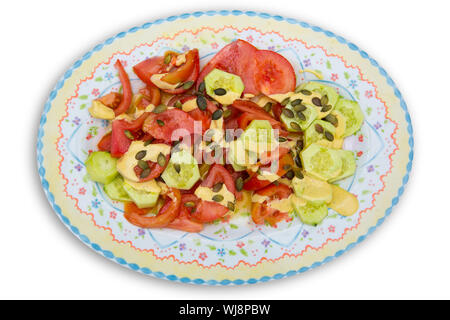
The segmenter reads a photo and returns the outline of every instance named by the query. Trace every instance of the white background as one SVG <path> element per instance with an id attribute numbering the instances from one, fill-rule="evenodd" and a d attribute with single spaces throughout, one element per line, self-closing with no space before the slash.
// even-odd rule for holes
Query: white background
<path id="1" fill-rule="evenodd" d="M 449 194 L 450 86 L 449 8 L 445 8 L 446 1 L 354 1 L 318 0 L 272 1 L 230 0 L 219 2 L 207 1 L 98 1 L 13 1 L 3 2 L 0 11 L 0 106 L 3 116 L 0 121 L 1 153 L 0 159 L 1 179 L 0 260 L 0 298 L 46 298 L 235 299 L 398 298 L 450 298 L 450 225 Z M 258 285 L 233 287 L 201 287 L 154 279 L 121 267 L 90 250 L 66 229 L 51 209 L 42 191 L 36 168 L 35 147 L 39 119 L 45 100 L 58 79 L 73 62 L 97 44 L 119 32 L 158 18 L 181 13 L 212 9 L 236 9 L 262 11 L 303 20 L 335 32 L 363 48 L 388 71 L 405 97 L 413 121 L 415 141 L 415 158 L 411 178 L 399 205 L 381 227 L 360 245 L 334 261 L 302 275 Z"/>

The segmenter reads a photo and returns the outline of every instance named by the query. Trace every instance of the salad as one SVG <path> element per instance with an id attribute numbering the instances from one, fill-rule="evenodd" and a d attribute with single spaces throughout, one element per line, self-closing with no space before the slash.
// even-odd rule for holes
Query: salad
<path id="1" fill-rule="evenodd" d="M 200 232 L 206 224 L 225 222 L 244 211 L 256 226 L 264 224 L 275 228 L 280 221 L 290 221 L 296 214 L 304 224 L 317 226 L 328 214 L 329 208 L 344 216 L 350 216 L 357 212 L 359 204 L 355 196 L 334 183 L 353 175 L 356 169 L 355 155 L 352 151 L 341 149 L 345 138 L 356 133 L 361 127 L 364 117 L 358 103 L 344 98 L 333 88 L 318 82 L 308 82 L 297 84 L 294 69 L 288 60 L 276 52 L 259 49 L 241 39 L 224 46 L 202 69 L 199 60 L 199 51 L 195 49 L 182 53 L 168 51 L 162 56 L 149 58 L 133 66 L 133 71 L 143 83 L 138 92 L 133 92 L 128 75 L 119 59 L 115 64 L 121 84 L 121 92 L 111 92 L 93 101 L 89 110 L 91 117 L 110 121 L 109 130 L 98 143 L 98 150 L 90 153 L 85 163 L 90 180 L 101 183 L 108 198 L 123 203 L 125 217 L 128 222 L 141 228 L 169 228 L 192 232 Z"/>

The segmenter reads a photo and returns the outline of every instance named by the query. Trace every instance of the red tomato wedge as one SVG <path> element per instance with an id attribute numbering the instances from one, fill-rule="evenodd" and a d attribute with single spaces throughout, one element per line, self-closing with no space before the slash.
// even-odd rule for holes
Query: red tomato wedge
<path id="1" fill-rule="evenodd" d="M 150 169 L 150 173 L 147 177 L 138 179 L 141 182 L 145 182 L 159 177 L 165 169 L 169 163 L 170 155 L 166 155 L 166 159 L 165 164 L 164 166 L 160 166 L 157 162 L 146 161 Z M 141 177 L 140 176 L 143 171 L 144 170 L 137 165 L 134 168 L 134 173 L 135 171 L 137 177 Z"/>
<path id="2" fill-rule="evenodd" d="M 292 191 L 287 185 L 283 184 L 274 185 L 276 184 L 270 184 L 264 188 L 257 191 L 255 192 L 260 195 L 269 197 L 272 199 L 276 198 L 279 199 L 283 199 L 288 198 L 292 193 Z"/>
<path id="3" fill-rule="evenodd" d="M 180 82 L 184 82 L 193 72 L 195 68 L 195 65 L 199 63 L 199 58 L 198 49 L 189 50 L 185 55 L 187 61 L 175 70 L 170 72 L 160 80 L 167 82 L 171 84 L 176 84 Z"/>
<path id="4" fill-rule="evenodd" d="M 98 99 L 96 99 L 106 106 L 114 109 L 115 108 L 119 106 L 122 99 L 122 94 L 121 94 L 117 92 L 111 92 Z"/>
<path id="5" fill-rule="evenodd" d="M 294 69 L 288 60 L 281 55 L 275 52 L 267 50 L 258 50 L 255 55 L 256 63 L 256 67 L 255 80 L 256 86 L 260 92 L 266 95 L 291 92 L 295 90 L 296 79 Z"/>
<path id="6" fill-rule="evenodd" d="M 97 145 L 100 151 L 106 151 L 110 152 L 111 148 L 111 142 L 112 134 L 110 133 L 108 133 L 104 135 Z"/>
<path id="7" fill-rule="evenodd" d="M 140 215 L 138 212 L 133 211 L 124 213 L 124 217 L 132 224 L 142 228 L 160 228 L 165 227 L 169 224 L 176 219 L 179 213 L 181 204 L 181 194 L 179 190 L 173 188 L 169 188 L 169 194 L 171 194 L 173 199 L 166 195 L 166 201 L 162 208 L 161 208 L 156 216 L 151 216 L 149 217 Z"/>
<path id="8" fill-rule="evenodd" d="M 115 115 L 117 116 L 127 111 L 129 108 L 131 104 L 133 95 L 131 86 L 128 75 L 127 74 L 120 60 L 117 60 L 115 64 L 114 65 L 117 70 L 118 70 L 120 82 L 121 82 L 123 90 L 123 96 L 121 100 L 119 105 L 114 109 Z"/>
<path id="9" fill-rule="evenodd" d="M 200 201 L 194 194 L 183 194 L 181 200 L 182 203 L 180 207 L 180 211 L 178 217 L 170 223 L 167 227 L 170 228 L 193 233 L 200 232 L 203 228 L 203 224 L 192 220 L 192 215 L 190 209 L 195 210 L 195 208 Z M 192 202 L 194 205 L 194 207 L 188 207 L 184 204 L 188 202 Z"/>
<path id="10" fill-rule="evenodd" d="M 252 204 L 251 213 L 252 219 L 255 224 L 263 224 L 265 219 L 269 216 L 277 212 L 277 210 L 260 203 L 254 203 Z"/>
<path id="11" fill-rule="evenodd" d="M 131 202 L 125 202 L 124 205 L 124 212 L 127 213 L 131 213 L 133 212 L 139 215 L 145 215 L 149 213 L 150 209 L 151 208 L 139 208 L 135 203 Z"/>
<path id="12" fill-rule="evenodd" d="M 125 131 L 129 131 L 134 137 L 133 132 L 138 136 L 137 132 L 141 129 L 146 119 L 149 115 L 149 113 L 143 113 L 140 117 L 133 121 L 129 122 L 123 119 L 117 120 L 112 121 L 111 145 L 110 150 L 112 157 L 121 157 L 128 149 L 133 139 L 131 139 L 126 135 Z"/>
<path id="13" fill-rule="evenodd" d="M 200 222 L 208 223 L 221 218 L 229 211 L 227 207 L 224 206 L 215 202 L 207 201 L 201 201 L 192 215 L 194 219 Z"/>
<path id="14" fill-rule="evenodd" d="M 232 176 L 228 170 L 223 166 L 219 164 L 214 164 L 210 169 L 207 176 L 200 186 L 211 188 L 216 184 L 220 182 L 224 183 L 229 192 L 233 193 L 236 197 L 237 194 L 234 181 Z"/>
<path id="15" fill-rule="evenodd" d="M 141 80 L 148 85 L 154 86 L 150 79 L 150 77 L 154 74 L 160 73 L 163 71 L 164 67 L 164 57 L 161 56 L 157 57 L 150 58 L 139 63 L 132 68 L 135 73 L 139 78 Z"/>
<path id="16" fill-rule="evenodd" d="M 246 41 L 238 40 L 229 44 L 220 50 L 205 66 L 202 70 L 198 78 L 197 85 L 197 90 L 199 84 L 203 81 L 204 77 L 210 73 L 215 68 L 240 76 L 245 85 L 244 93 L 259 94 L 259 90 L 257 88 L 254 80 L 255 66 L 255 53 L 259 50 L 255 47 Z"/>
<path id="17" fill-rule="evenodd" d="M 177 141 L 182 137 L 194 133 L 194 119 L 187 113 L 181 110 L 174 108 L 176 109 L 170 109 L 158 114 L 151 113 L 145 121 L 143 125 L 143 131 L 150 134 L 156 139 L 160 139 L 166 142 Z"/>
<path id="18" fill-rule="evenodd" d="M 142 100 L 145 100 L 145 103 L 140 103 L 137 107 L 143 109 L 149 105 L 147 104 L 154 104 L 152 105 L 157 106 L 160 104 L 161 100 L 161 92 L 159 88 L 152 84 L 150 84 L 145 87 L 140 89 L 139 93 L 143 95 L 145 97 L 140 101 L 143 102 Z"/>

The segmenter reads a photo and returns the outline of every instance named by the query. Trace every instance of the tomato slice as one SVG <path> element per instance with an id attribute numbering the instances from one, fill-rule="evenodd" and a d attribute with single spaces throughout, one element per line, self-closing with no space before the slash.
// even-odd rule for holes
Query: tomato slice
<path id="1" fill-rule="evenodd" d="M 279 184 L 277 185 L 272 183 L 264 188 L 256 191 L 256 193 L 260 195 L 269 197 L 272 199 L 276 198 L 279 199 L 283 199 L 287 198 L 292 194 L 292 190 L 287 185 L 283 184 Z"/>
<path id="2" fill-rule="evenodd" d="M 294 69 L 288 60 L 281 55 L 273 51 L 267 50 L 258 50 L 255 55 L 256 63 L 256 67 L 255 80 L 257 88 L 260 92 L 266 95 L 291 92 L 295 90 L 296 79 Z"/>
<path id="3" fill-rule="evenodd" d="M 140 215 L 138 212 L 134 211 L 124 213 L 125 219 L 132 224 L 142 228 L 160 228 L 165 227 L 169 224 L 176 219 L 179 213 L 181 204 L 181 194 L 179 190 L 173 188 L 169 188 L 168 194 L 170 194 L 174 197 L 172 198 L 166 195 L 165 203 L 156 216 L 151 216 L 149 217 Z"/>
<path id="4" fill-rule="evenodd" d="M 203 224 L 199 222 L 192 220 L 192 215 L 190 209 L 195 210 L 195 208 L 200 201 L 198 197 L 193 194 L 183 194 L 181 200 L 182 203 L 180 207 L 180 212 L 178 217 L 170 223 L 167 227 L 170 228 L 188 232 L 195 233 L 200 232 L 203 228 Z M 194 203 L 194 207 L 188 207 L 184 205 L 188 202 Z"/>
<path id="5" fill-rule="evenodd" d="M 261 189 L 271 184 L 271 182 L 267 180 L 262 180 L 258 179 L 257 174 L 253 174 L 244 184 L 244 189 L 246 190 L 253 191 Z M 291 155 L 290 154 L 286 154 L 280 158 L 279 165 L 277 173 L 278 176 L 283 176 L 288 170 L 286 169 L 288 164 L 291 168 L 294 164 L 294 162 Z M 265 169 L 270 169 L 270 165 L 260 168 L 262 169 L 267 168 Z"/>
<path id="6" fill-rule="evenodd" d="M 192 218 L 200 222 L 208 223 L 221 218 L 229 211 L 228 208 L 222 205 L 215 202 L 207 201 L 201 201 L 198 205 L 196 209 L 192 214 Z"/>
<path id="7" fill-rule="evenodd" d="M 145 121 L 143 127 L 143 131 L 150 134 L 156 139 L 160 139 L 166 142 L 177 141 L 182 137 L 194 133 L 194 124 L 195 120 L 187 113 L 181 110 L 174 108 L 176 109 L 170 109 L 158 114 L 151 113 Z"/>
<path id="8" fill-rule="evenodd" d="M 150 84 L 145 87 L 140 89 L 139 92 L 141 94 L 145 97 L 143 98 L 149 102 L 147 103 L 143 103 L 137 106 L 139 107 L 144 108 L 148 106 L 148 104 L 153 104 L 154 106 L 158 106 L 161 102 L 161 92 L 159 88 L 152 84 Z"/>
<path id="9" fill-rule="evenodd" d="M 111 141 L 112 136 L 111 132 L 106 134 L 102 137 L 102 138 L 97 145 L 100 151 L 106 151 L 110 152 L 111 148 Z"/>
<path id="10" fill-rule="evenodd" d="M 124 212 L 127 213 L 131 213 L 133 212 L 139 215 L 145 215 L 149 213 L 150 209 L 148 208 L 139 208 L 135 203 L 131 202 L 125 202 L 124 205 Z"/>
<path id="11" fill-rule="evenodd" d="M 165 164 L 164 166 L 160 166 L 159 164 L 155 162 L 147 161 L 147 163 L 150 169 L 150 173 L 147 177 L 143 178 L 139 178 L 140 182 L 150 181 L 151 180 L 159 177 L 165 169 L 167 167 L 170 157 L 170 155 L 166 155 L 166 159 Z M 135 172 L 137 177 L 141 177 L 140 176 L 143 171 L 143 169 L 136 165 L 134 168 L 134 172 Z"/>
<path id="12" fill-rule="evenodd" d="M 148 85 L 154 86 L 150 79 L 153 74 L 155 74 L 163 72 L 164 68 L 164 57 L 160 56 L 156 57 L 150 58 L 139 63 L 133 67 L 133 69 L 135 73 L 139 78 L 141 80 Z"/>
<path id="13" fill-rule="evenodd" d="M 219 164 L 214 164 L 210 169 L 206 178 L 202 182 L 201 186 L 211 188 L 216 184 L 220 182 L 224 183 L 229 192 L 230 192 L 237 196 L 235 185 L 233 178 L 229 171 L 223 166 Z"/>
<path id="14" fill-rule="evenodd" d="M 199 56 L 198 49 L 194 49 L 187 52 L 185 56 L 187 61 L 175 70 L 170 72 L 161 79 L 161 80 L 171 84 L 176 84 L 180 82 L 184 82 L 194 71 L 195 65 L 199 63 Z"/>
<path id="15" fill-rule="evenodd" d="M 288 213 L 278 211 L 274 213 L 266 217 L 265 216 L 265 221 L 271 225 L 271 226 L 276 228 L 277 227 L 277 223 L 283 221 L 291 221 L 292 219 L 289 215 Z"/>
<path id="16" fill-rule="evenodd" d="M 131 86 L 128 75 L 127 74 L 120 60 L 117 60 L 114 66 L 118 70 L 119 74 L 119 78 L 122 85 L 123 91 L 123 98 L 122 98 L 120 103 L 114 110 L 116 116 L 120 115 L 128 110 L 131 104 L 133 95 Z"/>
<path id="17" fill-rule="evenodd" d="M 124 119 L 112 121 L 111 146 L 110 150 L 113 157 L 121 157 L 127 151 L 132 141 L 139 137 L 136 135 L 135 139 L 131 139 L 126 135 L 125 131 L 127 130 L 131 133 L 135 133 L 141 129 L 146 119 L 149 115 L 149 113 L 143 113 L 140 117 L 133 121 L 129 122 Z"/>
<path id="18" fill-rule="evenodd" d="M 272 111 L 276 120 L 280 121 L 280 118 L 283 110 L 283 106 L 279 103 L 274 103 L 272 106 Z"/>
<path id="19" fill-rule="evenodd" d="M 118 107 L 120 105 L 122 98 L 122 94 L 121 94 L 117 92 L 111 92 L 102 97 L 97 100 L 108 107 L 113 108 L 113 109 Z"/>
<path id="20" fill-rule="evenodd" d="M 197 90 L 199 84 L 203 81 L 204 77 L 210 73 L 215 68 L 240 76 L 245 85 L 244 94 L 248 93 L 256 95 L 260 93 L 256 86 L 254 79 L 254 74 L 256 69 L 255 54 L 258 50 L 258 49 L 249 43 L 243 40 L 236 40 L 223 48 L 208 62 L 202 70 L 198 78 L 197 85 Z"/>
<path id="21" fill-rule="evenodd" d="M 184 82 L 188 82 L 191 81 L 195 83 L 197 80 L 199 74 L 200 68 L 200 64 L 198 59 L 197 59 L 194 65 L 194 68 L 192 72 L 187 79 L 184 80 Z M 162 90 L 170 94 L 181 94 L 186 92 L 190 90 L 190 88 L 186 89 L 183 88 L 183 86 L 179 87 L 181 88 L 170 90 Z"/>
<path id="22" fill-rule="evenodd" d="M 253 220 L 255 224 L 263 224 L 265 219 L 272 214 L 273 214 L 278 211 L 277 210 L 260 203 L 252 203 L 251 213 L 252 219 Z"/>

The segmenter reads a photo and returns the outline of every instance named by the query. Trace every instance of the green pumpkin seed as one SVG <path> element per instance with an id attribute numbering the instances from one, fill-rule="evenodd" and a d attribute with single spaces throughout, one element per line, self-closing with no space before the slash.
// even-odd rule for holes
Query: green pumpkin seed
<path id="1" fill-rule="evenodd" d="M 263 108 L 266 112 L 270 112 L 272 108 L 272 104 L 271 102 L 267 102 L 264 106 Z"/>
<path id="2" fill-rule="evenodd" d="M 303 140 L 298 140 L 296 143 L 296 147 L 298 150 L 302 150 L 304 146 L 304 144 Z"/>
<path id="3" fill-rule="evenodd" d="M 323 127 L 319 124 L 315 124 L 315 129 L 317 133 L 323 133 L 324 131 Z"/>
<path id="4" fill-rule="evenodd" d="M 191 208 L 195 206 L 195 203 L 191 201 L 184 203 L 185 208 L 186 207 L 190 207 Z"/>
<path id="5" fill-rule="evenodd" d="M 159 126 L 164 126 L 165 124 L 162 120 L 158 119 L 156 121 Z"/>
<path id="6" fill-rule="evenodd" d="M 148 169 L 145 169 L 141 172 L 140 177 L 142 179 L 143 179 L 149 176 L 151 172 L 150 168 L 146 168 Z"/>
<path id="7" fill-rule="evenodd" d="M 297 112 L 301 111 L 302 112 L 306 110 L 307 108 L 305 105 L 301 104 L 297 105 L 294 107 L 295 108 L 293 109 Z"/>
<path id="8" fill-rule="evenodd" d="M 139 151 L 137 154 L 136 152 L 135 158 L 136 160 L 140 160 L 144 158 L 146 156 L 147 152 L 146 150 L 143 150 Z"/>
<path id="9" fill-rule="evenodd" d="M 321 105 L 324 106 L 328 104 L 329 100 L 327 95 L 324 95 L 321 99 Z"/>
<path id="10" fill-rule="evenodd" d="M 243 188 L 244 182 L 242 177 L 238 177 L 235 182 L 235 186 L 237 191 L 241 191 Z"/>
<path id="11" fill-rule="evenodd" d="M 221 88 L 218 88 L 214 90 L 214 94 L 218 96 L 221 96 L 226 95 L 227 91 L 225 89 Z"/>
<path id="12" fill-rule="evenodd" d="M 312 103 L 316 106 L 320 106 L 318 107 L 322 106 L 321 101 L 322 100 L 316 97 L 315 96 L 312 100 Z"/>
<path id="13" fill-rule="evenodd" d="M 327 112 L 331 110 L 332 108 L 332 106 L 330 105 L 325 105 L 321 108 L 321 112 Z"/>
<path id="14" fill-rule="evenodd" d="M 212 190 L 214 190 L 212 191 L 216 193 L 218 192 L 222 189 L 223 183 L 220 182 L 214 185 Z"/>
<path id="15" fill-rule="evenodd" d="M 306 121 L 306 116 L 302 113 L 304 112 L 299 111 L 298 113 L 297 111 L 297 117 L 302 121 Z"/>
<path id="16" fill-rule="evenodd" d="M 281 142 L 285 142 L 288 140 L 285 138 L 280 136 L 279 138 L 278 136 L 278 141 Z"/>
<path id="17" fill-rule="evenodd" d="M 151 145 L 151 143 L 153 140 L 153 138 L 151 138 L 149 139 L 144 142 L 144 146 L 148 146 L 150 143 Z"/>
<path id="18" fill-rule="evenodd" d="M 334 138 L 333 134 L 328 131 L 325 131 L 324 135 L 327 140 L 329 141 L 333 141 L 334 139 Z"/>
<path id="19" fill-rule="evenodd" d="M 296 106 L 302 103 L 302 100 L 300 99 L 296 99 L 292 101 L 291 104 L 292 106 Z"/>
<path id="20" fill-rule="evenodd" d="M 329 122 L 334 125 L 333 126 L 337 127 L 338 125 L 338 121 L 337 117 L 331 114 L 328 114 L 324 119 L 325 121 Z"/>
<path id="21" fill-rule="evenodd" d="M 229 202 L 227 203 L 227 207 L 230 211 L 234 211 L 235 209 L 235 204 L 233 202 Z"/>
<path id="22" fill-rule="evenodd" d="M 181 100 L 180 102 L 179 100 L 175 102 L 174 107 L 179 108 L 177 109 L 182 109 L 182 105 Z"/>
<path id="23" fill-rule="evenodd" d="M 295 175 L 293 170 L 288 171 L 285 175 L 287 179 L 288 178 L 290 180 L 292 180 L 293 179 Z"/>
<path id="24" fill-rule="evenodd" d="M 282 106 L 286 106 L 288 103 L 289 105 L 290 99 L 289 97 L 288 97 L 284 99 L 281 103 Z"/>
<path id="25" fill-rule="evenodd" d="M 228 109 L 223 112 L 223 116 L 224 118 L 228 118 L 231 114 L 232 113 L 231 109 Z"/>
<path id="26" fill-rule="evenodd" d="M 224 200 L 224 197 L 222 195 L 218 194 L 214 196 L 213 195 L 212 200 L 216 202 L 220 202 Z"/>
<path id="27" fill-rule="evenodd" d="M 298 167 L 302 167 L 301 159 L 300 158 L 299 154 L 297 154 L 297 155 L 294 159 L 295 163 Z"/>
<path id="28" fill-rule="evenodd" d="M 134 140 L 134 136 L 132 134 L 129 130 L 125 130 L 124 133 L 127 138 L 131 140 Z"/>
<path id="29" fill-rule="evenodd" d="M 291 122 L 290 125 L 291 128 L 296 131 L 301 131 L 301 128 L 298 123 L 294 122 Z"/>
<path id="30" fill-rule="evenodd" d="M 304 177 L 304 176 L 300 170 L 295 170 L 294 172 L 296 177 L 299 179 L 303 179 Z"/>
<path id="31" fill-rule="evenodd" d="M 195 81 L 190 80 L 192 81 L 188 81 L 186 82 L 182 85 L 183 89 L 187 90 L 191 88 L 193 86 L 194 82 Z"/>
<path id="32" fill-rule="evenodd" d="M 282 112 L 286 117 L 290 118 L 294 118 L 294 114 L 292 110 L 285 108 L 284 108 Z"/>
<path id="33" fill-rule="evenodd" d="M 219 109 L 215 111 L 212 115 L 212 120 L 217 120 L 221 118 L 223 114 L 223 111 Z"/>
<path id="34" fill-rule="evenodd" d="M 203 82 L 201 82 L 198 88 L 198 91 L 202 93 L 204 93 L 206 88 L 205 87 L 205 83 Z"/>
<path id="35" fill-rule="evenodd" d="M 167 110 L 167 106 L 162 104 L 158 105 L 157 108 L 156 106 L 152 112 L 158 114 L 163 112 Z"/>
<path id="36" fill-rule="evenodd" d="M 160 167 L 164 167 L 166 163 L 166 156 L 165 158 L 164 154 L 160 153 L 159 154 L 157 158 L 157 162 Z"/>
<path id="37" fill-rule="evenodd" d="M 180 164 L 174 164 L 174 168 L 177 173 L 180 173 L 181 169 L 181 168 Z"/>
<path id="38" fill-rule="evenodd" d="M 164 60 L 164 64 L 168 64 L 170 63 L 172 59 L 172 56 L 173 55 L 169 54 L 165 56 Z"/>
<path id="39" fill-rule="evenodd" d="M 304 95 L 309 96 L 313 93 L 310 91 L 305 89 L 301 89 L 303 90 L 300 90 L 300 94 L 301 93 Z"/>
<path id="40" fill-rule="evenodd" d="M 147 162 L 143 160 L 139 160 L 138 163 L 139 168 L 143 169 L 144 170 L 148 168 L 149 168 L 149 166 Z"/>
<path id="41" fill-rule="evenodd" d="M 201 95 L 199 95 L 196 100 L 197 105 L 199 109 L 203 111 L 206 110 L 207 106 L 207 101 L 205 97 Z"/>

